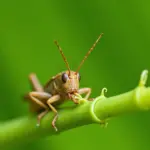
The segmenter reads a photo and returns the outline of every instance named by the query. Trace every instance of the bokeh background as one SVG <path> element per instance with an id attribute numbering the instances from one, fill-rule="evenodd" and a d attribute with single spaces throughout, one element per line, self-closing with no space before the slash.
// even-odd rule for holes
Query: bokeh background
<path id="1" fill-rule="evenodd" d="M 60 0 L 56 1 L 48 0 L 27 0 L 25 1 L 13 0 L 0 1 L 0 98 L 0 122 L 23 116 L 28 115 L 28 104 L 24 102 L 21 96 L 30 90 L 28 79 L 29 72 L 35 72 L 43 84 L 47 82 L 52 76 L 66 69 L 65 65 L 53 41 L 58 40 L 69 62 L 72 69 L 76 69 L 85 54 L 92 45 L 100 33 L 103 32 L 104 36 L 83 66 L 80 72 L 82 77 L 81 82 L 81 87 L 92 87 L 92 97 L 98 96 L 103 87 L 107 87 L 108 91 L 107 96 L 111 96 L 131 90 L 137 86 L 139 80 L 140 74 L 143 69 L 150 69 L 150 8 L 150 2 L 147 0 L 111 0 L 107 1 L 97 0 L 80 1 Z M 99 125 L 90 125 L 70 130 L 59 135 L 41 139 L 29 144 L 26 144 L 10 149 L 15 150 L 22 150 L 26 149 L 31 150 L 35 149 L 38 150 L 62 150 L 103 149 L 107 150 L 111 149 L 120 150 L 150 150 L 150 112 L 140 112 L 117 117 L 110 121 L 107 129 L 100 128 Z"/>

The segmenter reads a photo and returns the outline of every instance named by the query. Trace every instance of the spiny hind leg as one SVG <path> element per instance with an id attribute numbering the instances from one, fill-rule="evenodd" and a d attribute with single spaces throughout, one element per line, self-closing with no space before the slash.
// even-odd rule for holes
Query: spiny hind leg
<path id="1" fill-rule="evenodd" d="M 57 126 L 56 128 L 55 123 L 58 117 L 58 113 L 54 106 L 52 106 L 52 103 L 56 102 L 60 100 L 60 95 L 55 95 L 53 96 L 47 100 L 47 103 L 48 105 L 54 113 L 55 115 L 52 122 L 52 125 L 55 130 L 58 131 Z"/>
<path id="2" fill-rule="evenodd" d="M 91 93 L 91 88 L 82 88 L 78 90 L 78 93 L 81 94 L 86 94 L 84 98 L 88 100 L 89 97 Z"/>
<path id="3" fill-rule="evenodd" d="M 42 92 L 44 92 L 44 90 L 37 77 L 36 74 L 32 73 L 29 75 L 29 79 L 31 87 L 33 91 Z M 29 94 L 25 94 L 24 96 L 24 100 L 28 100 L 30 98 Z"/>
<path id="4" fill-rule="evenodd" d="M 38 105 L 44 109 L 46 110 L 42 112 L 38 115 L 37 120 L 38 122 L 37 126 L 38 125 L 39 127 L 41 119 L 46 115 L 49 109 L 49 108 L 46 104 L 41 101 L 44 99 L 48 99 L 52 96 L 48 93 L 42 92 L 30 92 L 29 95 L 30 100 Z"/>
<path id="5" fill-rule="evenodd" d="M 35 73 L 31 73 L 29 76 L 29 80 L 31 84 L 33 91 L 42 92 L 44 92 L 43 88 L 38 79 Z"/>

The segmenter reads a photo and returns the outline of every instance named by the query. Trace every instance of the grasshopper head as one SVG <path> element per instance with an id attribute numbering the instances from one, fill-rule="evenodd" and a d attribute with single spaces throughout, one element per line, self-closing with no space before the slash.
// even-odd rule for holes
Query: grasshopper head
<path id="1" fill-rule="evenodd" d="M 79 73 L 78 73 L 81 67 L 85 61 L 88 57 L 89 55 L 93 50 L 98 42 L 101 38 L 103 34 L 104 33 L 101 33 L 98 38 L 93 45 L 89 50 L 81 62 L 76 71 L 71 71 L 67 60 L 62 50 L 57 41 L 55 41 L 55 43 L 59 50 L 65 63 L 68 70 L 62 73 L 59 79 L 59 83 L 58 84 L 61 92 L 64 93 L 69 94 L 67 95 L 73 94 L 77 92 L 78 92 L 79 86 L 80 77 Z"/>
<path id="2" fill-rule="evenodd" d="M 62 84 L 62 88 L 64 92 L 68 94 L 72 94 L 77 92 L 79 88 L 79 82 L 81 78 L 79 74 L 79 73 L 72 71 L 66 71 L 64 72 L 63 72 L 61 76 Z"/>

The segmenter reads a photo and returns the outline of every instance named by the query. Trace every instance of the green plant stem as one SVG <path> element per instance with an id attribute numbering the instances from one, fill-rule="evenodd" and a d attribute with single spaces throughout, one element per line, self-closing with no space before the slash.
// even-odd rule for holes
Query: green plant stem
<path id="1" fill-rule="evenodd" d="M 51 123 L 53 118 L 53 114 L 54 113 L 50 112 L 42 119 L 40 127 L 36 127 L 36 125 L 37 121 L 36 116 L 30 116 L 18 119 L 16 119 L 3 123 L 0 124 L 0 147 L 8 145 L 16 145 L 22 142 L 29 142 L 35 139 L 42 137 L 58 134 L 63 131 L 67 130 L 81 126 L 90 124 L 95 123 L 97 123 L 94 118 L 90 111 L 94 101 L 86 101 L 85 99 L 85 102 L 83 102 L 77 106 L 72 108 L 63 108 L 59 109 L 59 117 L 56 123 L 57 129 L 58 127 L 58 132 L 56 132 L 53 127 L 52 129 Z M 146 88 L 143 83 L 143 85 L 139 85 L 138 87 L 133 90 L 126 93 L 111 97 L 108 98 L 100 96 L 96 98 L 98 100 L 95 104 L 94 110 L 95 114 L 98 118 L 102 120 L 106 120 L 112 117 L 120 115 L 124 113 L 139 111 L 144 110 L 142 111 L 149 110 L 150 108 L 150 87 Z M 80 100 L 83 101 L 83 99 Z"/>

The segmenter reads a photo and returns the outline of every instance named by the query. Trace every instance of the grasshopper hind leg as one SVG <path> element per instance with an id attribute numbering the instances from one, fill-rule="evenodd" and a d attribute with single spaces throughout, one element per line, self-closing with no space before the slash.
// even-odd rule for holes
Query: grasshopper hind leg
<path id="1" fill-rule="evenodd" d="M 37 77 L 35 73 L 31 73 L 29 76 L 29 80 L 31 84 L 31 86 L 34 92 L 35 91 L 40 92 L 44 92 L 44 90 Z"/>
<path id="2" fill-rule="evenodd" d="M 31 73 L 29 76 L 29 79 L 32 90 L 38 92 L 44 92 L 43 86 L 41 85 L 35 73 Z M 31 99 L 30 98 L 29 94 L 26 94 L 22 97 L 24 97 L 24 101 L 25 100 Z"/>

